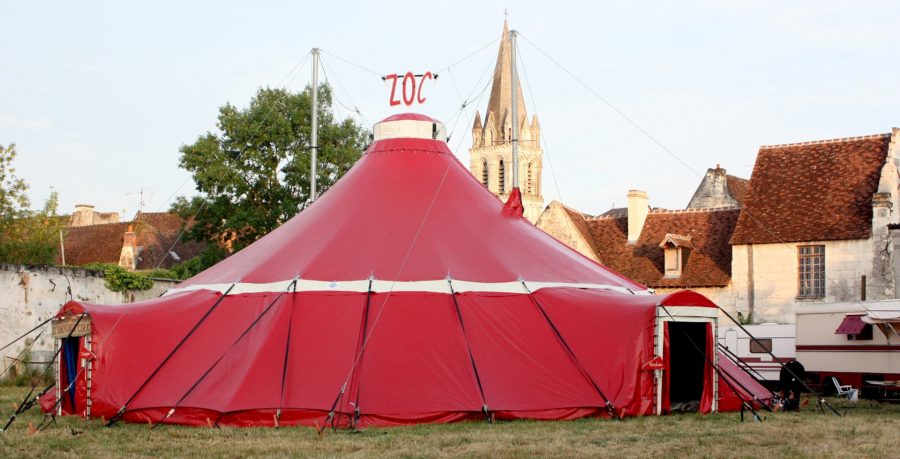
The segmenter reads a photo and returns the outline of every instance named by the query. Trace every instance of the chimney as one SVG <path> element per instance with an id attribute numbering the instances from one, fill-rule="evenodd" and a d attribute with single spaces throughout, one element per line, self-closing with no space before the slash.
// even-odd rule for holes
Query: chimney
<path id="1" fill-rule="evenodd" d="M 636 242 L 641 232 L 649 210 L 649 198 L 646 192 L 639 190 L 629 190 L 627 196 L 627 203 L 628 243 L 633 244 Z"/>
<path id="2" fill-rule="evenodd" d="M 123 244 L 120 255 L 119 266 L 127 270 L 132 271 L 136 269 L 137 257 L 136 237 L 132 225 L 128 225 L 128 230 L 123 237 Z"/>
<path id="3" fill-rule="evenodd" d="M 94 206 L 87 204 L 75 204 L 75 212 L 71 215 L 69 226 L 77 227 L 80 226 L 88 226 L 93 224 Z"/>

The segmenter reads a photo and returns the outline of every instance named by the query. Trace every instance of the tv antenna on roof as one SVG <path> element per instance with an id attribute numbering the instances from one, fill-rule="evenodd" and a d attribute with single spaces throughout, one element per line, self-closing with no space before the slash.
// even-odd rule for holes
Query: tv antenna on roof
<path id="1" fill-rule="evenodd" d="M 146 204 L 146 201 L 149 200 L 152 195 L 152 189 L 141 187 L 140 189 L 132 192 L 126 193 L 126 196 L 130 196 L 139 195 L 139 212 L 143 213 L 143 210 Z M 147 196 L 145 199 L 145 192 Z"/>

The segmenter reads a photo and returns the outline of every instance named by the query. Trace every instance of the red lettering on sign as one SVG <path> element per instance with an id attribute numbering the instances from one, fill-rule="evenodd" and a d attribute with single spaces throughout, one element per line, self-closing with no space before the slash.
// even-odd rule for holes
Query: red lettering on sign
<path id="1" fill-rule="evenodd" d="M 409 71 L 402 75 L 398 73 L 382 76 L 383 81 L 391 80 L 392 85 L 389 102 L 390 106 L 396 106 L 402 103 L 407 106 L 412 106 L 414 103 L 423 104 L 428 100 L 423 95 L 423 88 L 426 80 L 437 80 L 438 75 L 428 71 L 423 74 L 416 74 Z M 402 78 L 401 94 L 397 94 L 397 85 Z"/>
<path id="2" fill-rule="evenodd" d="M 384 77 L 386 79 L 394 80 L 393 81 L 390 98 L 389 103 L 390 101 L 390 106 L 395 106 L 400 104 L 400 100 L 396 100 L 396 88 L 397 84 L 398 76 L 397 74 L 391 74 Z"/>
<path id="3" fill-rule="evenodd" d="M 419 104 L 423 104 L 426 100 L 421 94 L 425 79 L 433 79 L 432 73 L 428 70 L 422 77 L 420 81 L 416 99 Z"/>
<path id="4" fill-rule="evenodd" d="M 403 101 L 405 105 L 410 106 L 414 102 L 416 93 L 416 86 L 415 77 L 412 72 L 408 72 L 403 76 L 402 91 Z M 412 91 L 409 93 L 409 97 L 407 98 L 407 81 L 411 81 Z"/>

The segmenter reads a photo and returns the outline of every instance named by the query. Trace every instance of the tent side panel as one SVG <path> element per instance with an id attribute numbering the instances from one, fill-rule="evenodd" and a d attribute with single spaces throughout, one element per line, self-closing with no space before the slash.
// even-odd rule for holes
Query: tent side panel
<path id="1" fill-rule="evenodd" d="M 92 417 L 111 418 L 127 400 L 150 375 L 209 308 L 222 295 L 206 291 L 198 291 L 165 297 L 135 304 L 107 306 L 83 305 L 92 318 L 92 349 L 96 357 L 93 362 L 92 379 Z"/>
<path id="2" fill-rule="evenodd" d="M 623 301 L 623 295 L 594 290 L 564 289 L 542 289 L 534 294 L 565 338 L 582 365 L 620 414 L 631 416 L 652 414 L 654 402 L 654 382 L 653 371 L 642 370 L 642 365 L 653 357 L 655 307 L 652 297 L 628 298 L 628 302 Z"/>
<path id="3" fill-rule="evenodd" d="M 509 417 L 536 417 L 537 412 L 552 410 L 590 409 L 604 406 L 604 402 L 567 354 L 546 320 L 528 296 L 475 293 L 459 294 L 460 306 L 475 359 L 477 363 L 489 409 Z M 561 420 L 568 417 L 559 413 Z"/>
<path id="4" fill-rule="evenodd" d="M 230 348 L 253 322 L 279 295 L 272 293 L 227 296 L 221 303 L 196 330 L 135 398 L 129 406 L 129 412 L 124 415 L 125 420 L 157 421 L 161 418 L 146 418 L 139 415 L 138 410 L 147 408 L 174 407 L 222 356 L 228 353 Z M 155 346 L 155 338 L 142 342 L 130 341 L 126 343 L 132 350 L 134 358 L 140 358 L 141 349 Z M 185 331 L 176 336 L 180 339 L 185 336 Z M 138 386 L 134 386 L 126 396 L 130 395 Z M 276 312 L 274 306 L 266 315 Z M 193 326 L 197 320 L 191 320 L 188 326 Z M 168 353 L 172 347 L 168 347 L 164 350 Z M 119 356 L 119 362 L 126 357 Z"/>
<path id="5" fill-rule="evenodd" d="M 361 420 L 361 424 L 420 423 L 424 419 L 439 419 L 450 420 L 481 411 L 482 403 L 466 347 L 464 337 L 450 294 L 404 293 L 372 294 L 368 338 L 359 366 L 359 410 L 366 418 Z"/>

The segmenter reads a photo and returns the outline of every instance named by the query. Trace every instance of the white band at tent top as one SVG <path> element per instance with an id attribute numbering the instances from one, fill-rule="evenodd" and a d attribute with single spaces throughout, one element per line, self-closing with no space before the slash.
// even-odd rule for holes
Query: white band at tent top
<path id="1" fill-rule="evenodd" d="M 373 138 L 375 141 L 398 138 L 431 139 L 438 140 L 442 142 L 446 141 L 446 129 L 443 123 L 420 120 L 403 119 L 405 120 L 394 120 L 377 123 L 374 127 Z"/>
<path id="2" fill-rule="evenodd" d="M 599 289 L 614 291 L 621 293 L 640 295 L 651 295 L 651 291 L 645 290 L 633 291 L 621 286 L 598 284 L 554 282 L 508 282 L 488 283 L 454 280 L 402 281 L 371 280 L 371 292 L 376 293 L 401 292 L 452 293 L 464 293 L 469 292 L 527 294 L 543 288 L 566 288 Z M 268 283 L 242 283 L 230 284 L 216 284 L 194 285 L 168 290 L 165 295 L 198 290 L 208 290 L 223 293 L 230 289 L 229 295 L 248 293 L 278 293 L 295 290 L 291 286 L 293 279 Z M 332 291 L 365 293 L 369 291 L 370 280 L 332 281 L 323 281 L 299 279 L 296 286 L 296 292 Z"/>

